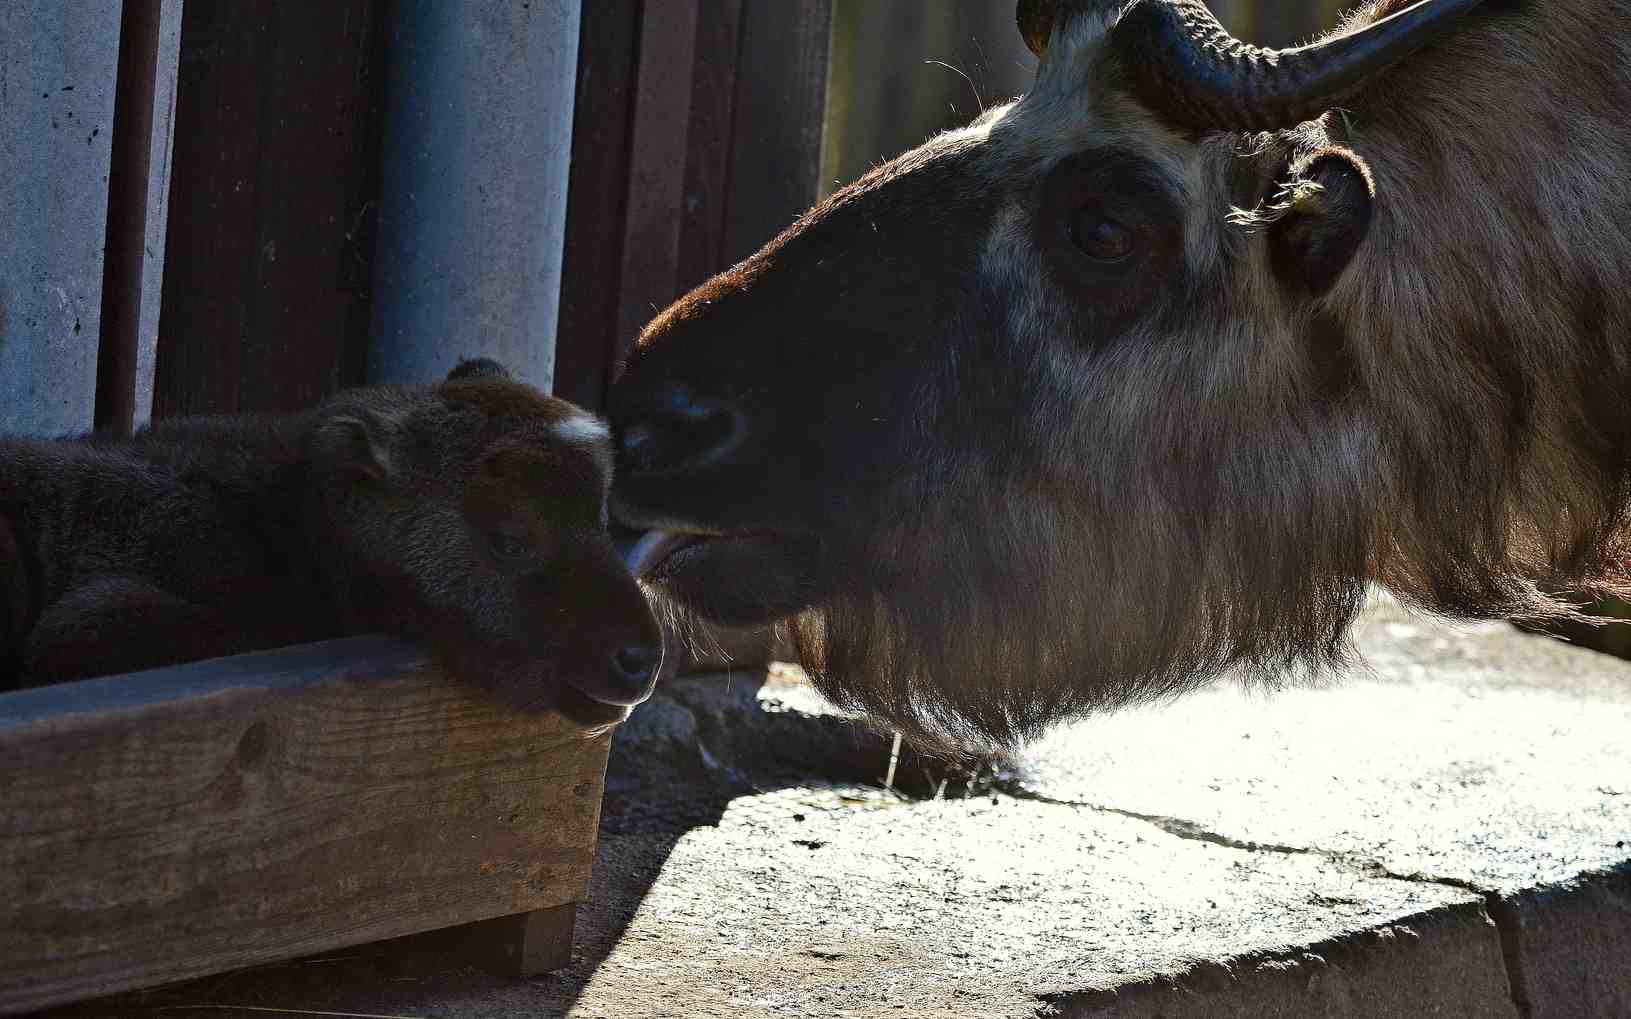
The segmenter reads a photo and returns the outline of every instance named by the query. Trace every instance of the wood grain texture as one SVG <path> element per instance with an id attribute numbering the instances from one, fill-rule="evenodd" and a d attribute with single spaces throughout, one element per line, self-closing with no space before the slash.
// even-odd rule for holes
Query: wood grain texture
<path id="1" fill-rule="evenodd" d="M 192 3 L 183 12 L 167 246 L 154 400 L 155 418 L 192 414 L 283 412 L 310 406 L 336 389 L 361 382 L 370 318 L 367 225 L 377 187 L 381 0 L 335 0 L 326 4 L 283 3 L 278 0 L 239 0 L 233 3 Z"/>
<path id="2" fill-rule="evenodd" d="M 609 737 L 588 740 L 557 715 L 520 715 L 438 675 L 417 651 L 379 637 L 362 637 L 0 695 L 0 1012 L 11 1012 L 417 932 L 560 907 L 584 897 L 592 859 Z M 553 957 L 544 941 L 562 931 L 559 912 L 533 918 L 519 943 L 534 961 Z"/>
<path id="3" fill-rule="evenodd" d="M 725 217 L 728 204 L 727 181 L 731 151 L 743 0 L 712 0 L 704 8 L 698 22 L 690 100 L 691 109 L 684 183 L 684 203 L 680 210 L 681 228 L 676 291 L 684 294 L 721 269 Z"/>
<path id="4" fill-rule="evenodd" d="M 620 3 L 586 3 L 582 9 L 561 295 L 556 344 L 555 394 L 592 410 L 602 407 L 612 361 L 612 333 L 617 310 L 632 114 L 639 56 L 639 26 L 644 4 L 637 0 Z"/>
<path id="5" fill-rule="evenodd" d="M 815 201 L 819 193 L 822 139 L 834 0 L 745 0 L 743 8 L 730 169 L 726 184 L 730 202 L 721 257 L 726 266 L 746 257 L 782 230 Z"/>
<path id="6" fill-rule="evenodd" d="M 641 49 L 632 124 L 632 139 L 620 271 L 621 290 L 613 337 L 613 361 L 621 361 L 628 353 L 642 326 L 677 297 L 681 211 L 684 205 L 686 159 L 699 0 L 664 0 L 645 5 L 641 28 Z"/>
<path id="7" fill-rule="evenodd" d="M 580 55 L 561 314 L 557 345 L 556 394 L 597 409 L 641 326 L 675 297 L 754 250 L 817 200 L 833 0 L 674 0 L 668 3 L 585 5 Z"/>

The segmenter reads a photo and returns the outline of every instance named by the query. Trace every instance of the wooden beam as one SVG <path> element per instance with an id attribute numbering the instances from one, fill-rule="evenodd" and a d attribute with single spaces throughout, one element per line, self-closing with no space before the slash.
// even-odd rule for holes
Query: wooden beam
<path id="1" fill-rule="evenodd" d="M 13 1012 L 423 931 L 520 915 L 488 928 L 488 943 L 513 950 L 496 964 L 527 973 L 569 957 L 565 906 L 584 898 L 593 855 L 609 737 L 590 740 L 558 716 L 520 714 L 437 674 L 418 651 L 379 637 L 362 637 L 0 695 L 0 1012 Z"/>

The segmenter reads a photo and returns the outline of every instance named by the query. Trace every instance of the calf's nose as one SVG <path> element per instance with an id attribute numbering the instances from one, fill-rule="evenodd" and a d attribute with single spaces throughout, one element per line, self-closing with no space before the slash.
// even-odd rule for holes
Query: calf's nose
<path id="1" fill-rule="evenodd" d="M 740 444 L 743 432 L 743 414 L 724 400 L 702 396 L 683 383 L 669 381 L 659 384 L 619 417 L 621 426 L 618 438 L 619 469 L 629 473 L 656 475 L 680 473 L 724 460 Z"/>
<path id="2" fill-rule="evenodd" d="M 593 684 L 580 692 L 603 703 L 625 706 L 635 706 L 650 697 L 663 657 L 662 646 L 630 645 L 618 649 L 610 656 L 604 678 L 600 684 Z"/>

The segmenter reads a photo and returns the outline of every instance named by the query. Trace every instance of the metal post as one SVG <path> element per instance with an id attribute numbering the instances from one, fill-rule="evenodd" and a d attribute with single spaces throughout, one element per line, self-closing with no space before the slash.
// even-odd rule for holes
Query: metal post
<path id="1" fill-rule="evenodd" d="M 8 0 L 0 5 L 0 433 L 59 435 L 88 431 L 93 423 L 102 294 L 102 255 L 121 19 L 120 0 Z"/>
<path id="2" fill-rule="evenodd" d="M 547 389 L 552 382 L 580 13 L 579 0 L 473 0 L 455 5 L 438 0 L 400 0 L 388 29 L 388 67 L 379 224 L 375 256 L 374 327 L 367 372 L 371 381 L 430 381 L 442 377 L 461 357 L 494 356 L 527 381 Z"/>

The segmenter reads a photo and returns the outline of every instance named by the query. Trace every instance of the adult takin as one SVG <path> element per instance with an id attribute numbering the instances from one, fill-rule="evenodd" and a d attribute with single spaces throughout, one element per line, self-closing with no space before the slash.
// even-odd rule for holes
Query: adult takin
<path id="1" fill-rule="evenodd" d="M 0 440 L 0 689 L 68 680 L 379 630 L 428 644 L 449 671 L 525 708 L 553 707 L 585 726 L 611 725 L 649 694 L 662 658 L 661 635 L 650 608 L 605 531 L 612 450 L 603 424 L 585 412 L 510 379 L 493 361 L 466 361 L 440 385 L 362 388 L 342 393 L 313 411 L 288 416 L 184 418 L 165 421 L 126 440 Z"/>
<path id="2" fill-rule="evenodd" d="M 1459 616 L 1564 617 L 1576 611 L 1559 591 L 1627 591 L 1631 361 L 1631 0 L 1372 0 L 1330 36 L 1294 50 L 1264 51 L 1231 38 L 1197 0 L 1021 0 L 1018 26 L 1040 63 L 1029 93 L 878 168 L 813 209 L 756 254 L 682 298 L 646 328 L 610 401 L 619 462 L 613 513 L 650 534 L 637 545 L 636 566 L 675 601 L 734 624 L 791 615 L 806 664 L 826 693 L 919 737 L 957 744 L 1015 741 L 1064 716 L 1181 691 L 1226 671 L 1269 681 L 1323 667 L 1346 653 L 1345 631 L 1374 581 L 1418 607 Z"/>

